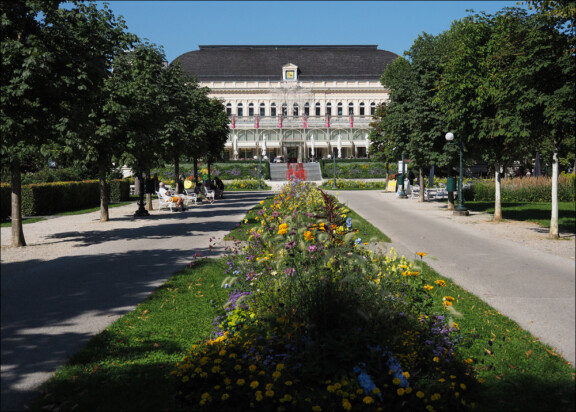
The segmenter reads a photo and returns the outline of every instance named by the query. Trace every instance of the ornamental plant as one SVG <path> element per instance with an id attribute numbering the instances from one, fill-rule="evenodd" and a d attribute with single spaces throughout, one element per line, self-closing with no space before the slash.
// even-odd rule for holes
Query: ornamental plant
<path id="1" fill-rule="evenodd" d="M 462 410 L 471 402 L 467 390 L 474 383 L 468 365 L 456 358 L 454 349 L 460 333 L 452 318 L 456 312 L 448 299 L 442 313 L 434 313 L 430 289 L 443 287 L 441 282 L 431 282 L 421 276 L 420 268 L 391 251 L 385 255 L 371 251 L 369 241 L 360 237 L 348 210 L 337 203 L 334 197 L 307 183 L 294 181 L 263 205 L 256 218 L 261 227 L 251 228 L 247 241 L 237 242 L 228 250 L 226 277 L 222 286 L 230 289 L 230 298 L 216 319 L 213 335 L 202 344 L 194 346 L 172 373 L 179 378 L 178 397 L 190 410 L 429 410 Z"/>

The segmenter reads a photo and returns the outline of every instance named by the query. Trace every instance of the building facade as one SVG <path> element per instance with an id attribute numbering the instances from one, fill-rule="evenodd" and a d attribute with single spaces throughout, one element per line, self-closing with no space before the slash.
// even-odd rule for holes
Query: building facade
<path id="1" fill-rule="evenodd" d="M 209 96 L 221 100 L 230 119 L 231 132 L 226 145 L 226 156 L 230 159 L 252 159 L 256 156 L 293 162 L 304 162 L 326 157 L 331 153 L 341 158 L 366 157 L 370 143 L 368 139 L 371 117 L 379 104 L 388 101 L 388 92 L 378 81 L 386 66 L 398 56 L 370 45 L 354 46 L 199 46 L 199 50 L 186 53 L 175 59 L 181 62 L 185 71 L 195 76 L 201 86 L 210 88 Z"/>

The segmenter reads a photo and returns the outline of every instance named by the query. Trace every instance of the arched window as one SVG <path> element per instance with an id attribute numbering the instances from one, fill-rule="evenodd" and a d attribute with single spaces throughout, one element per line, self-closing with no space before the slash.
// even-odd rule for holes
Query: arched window
<path id="1" fill-rule="evenodd" d="M 288 104 L 284 103 L 282 105 L 282 114 L 283 116 L 287 116 L 287 105 Z"/>
<path id="2" fill-rule="evenodd" d="M 276 116 L 277 112 L 276 114 L 276 104 L 274 103 L 272 103 L 270 109 L 271 110 L 270 115 L 272 116 Z"/>
<path id="3" fill-rule="evenodd" d="M 362 101 L 362 103 L 360 103 L 359 108 L 359 112 L 360 116 L 364 116 L 365 114 L 365 105 Z"/>
<path id="4" fill-rule="evenodd" d="M 320 116 L 321 114 L 321 105 L 318 101 L 318 103 L 316 103 L 315 108 L 315 114 L 316 116 Z"/>
<path id="5" fill-rule="evenodd" d="M 254 117 L 254 104 L 252 103 L 250 103 L 248 109 L 249 110 L 248 115 L 252 117 L 253 115 Z"/>
<path id="6" fill-rule="evenodd" d="M 228 103 L 226 106 L 226 112 L 229 117 L 232 113 L 232 107 L 231 103 Z"/>
<path id="7" fill-rule="evenodd" d="M 242 117 L 243 115 L 243 105 L 242 103 L 238 103 L 237 108 L 237 113 L 238 117 Z"/>
<path id="8" fill-rule="evenodd" d="M 354 113 L 354 105 L 351 101 L 348 106 L 348 113 L 349 115 L 353 115 Z"/>
<path id="9" fill-rule="evenodd" d="M 326 115 L 331 115 L 332 113 L 332 105 L 329 101 L 329 103 L 327 103 L 326 108 Z"/>
<path id="10" fill-rule="evenodd" d="M 309 103 L 305 103 L 304 109 L 304 113 L 308 116 L 310 115 L 310 105 Z"/>
<path id="11" fill-rule="evenodd" d="M 265 105 L 266 104 L 262 103 L 260 105 L 260 116 L 265 116 Z"/>
<path id="12" fill-rule="evenodd" d="M 293 116 L 298 116 L 299 114 L 299 107 L 297 103 L 294 103 L 293 106 Z"/>
<path id="13" fill-rule="evenodd" d="M 343 106 L 341 102 L 339 102 L 337 106 L 337 114 L 338 116 L 342 116 L 343 114 Z"/>
<path id="14" fill-rule="evenodd" d="M 370 105 L 370 114 L 373 115 L 375 114 L 376 109 L 376 105 L 373 101 Z"/>

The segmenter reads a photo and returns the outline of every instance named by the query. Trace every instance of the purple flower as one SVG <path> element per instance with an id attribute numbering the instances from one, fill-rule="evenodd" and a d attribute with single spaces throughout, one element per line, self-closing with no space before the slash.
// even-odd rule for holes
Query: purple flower
<path id="1" fill-rule="evenodd" d="M 289 250 L 295 247 L 296 245 L 296 241 L 291 241 L 287 242 L 285 246 L 287 250 Z"/>
<path id="2" fill-rule="evenodd" d="M 294 275 L 296 271 L 294 268 L 287 268 L 286 267 L 285 272 L 288 276 L 294 276 Z"/>
<path id="3" fill-rule="evenodd" d="M 318 248 L 317 247 L 316 245 L 311 245 L 308 247 L 308 251 L 311 253 L 312 253 L 316 252 Z"/>

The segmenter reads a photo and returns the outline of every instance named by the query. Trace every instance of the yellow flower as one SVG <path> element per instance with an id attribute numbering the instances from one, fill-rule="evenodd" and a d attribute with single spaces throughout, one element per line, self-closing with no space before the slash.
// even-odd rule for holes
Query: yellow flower
<path id="1" fill-rule="evenodd" d="M 423 288 L 427 291 L 429 291 L 433 289 L 435 287 L 430 285 L 425 285 Z"/>
<path id="2" fill-rule="evenodd" d="M 287 233 L 288 224 L 284 223 L 283 223 L 279 225 L 279 227 L 278 234 L 282 235 Z"/>
<path id="3" fill-rule="evenodd" d="M 399 385 L 401 382 L 402 381 L 398 378 L 394 378 L 392 382 L 394 383 L 392 384 Z"/>
<path id="4" fill-rule="evenodd" d="M 322 408 L 320 406 L 316 405 L 317 406 L 313 406 L 312 409 L 313 412 L 321 412 L 322 410 Z"/>
<path id="5" fill-rule="evenodd" d="M 259 386 L 259 382 L 257 381 L 253 381 L 250 383 L 250 387 L 253 389 L 255 389 Z"/>
<path id="6" fill-rule="evenodd" d="M 434 362 L 439 363 L 440 360 L 439 357 L 434 357 L 433 360 Z"/>
<path id="7" fill-rule="evenodd" d="M 403 374 L 407 380 L 408 378 L 409 380 L 410 376 L 409 372 L 405 371 L 407 372 L 403 372 Z"/>
<path id="8" fill-rule="evenodd" d="M 423 398 L 425 395 L 422 391 L 418 391 L 416 394 L 417 397 L 419 398 Z"/>
<path id="9" fill-rule="evenodd" d="M 260 204 L 263 205 L 264 204 L 264 200 L 260 201 Z"/>
<path id="10" fill-rule="evenodd" d="M 433 401 L 435 401 L 439 399 L 440 399 L 441 395 L 438 393 L 436 393 L 432 395 L 430 399 Z"/>
<path id="11" fill-rule="evenodd" d="M 279 378 L 281 376 L 281 372 L 277 371 L 274 371 L 272 374 L 272 376 L 275 380 Z"/>
<path id="12" fill-rule="evenodd" d="M 444 280 L 438 279 L 440 280 L 436 280 L 434 283 L 441 287 L 447 286 L 446 285 L 446 284 Z"/>
<path id="13" fill-rule="evenodd" d="M 351 410 L 352 406 L 348 399 L 343 399 L 342 401 L 342 405 L 343 409 L 347 411 Z"/>
<path id="14" fill-rule="evenodd" d="M 366 404 L 371 404 L 375 401 L 374 400 L 371 396 L 366 396 L 363 398 L 363 402 Z"/>
<path id="15" fill-rule="evenodd" d="M 255 397 L 256 401 L 261 401 L 263 398 L 262 392 L 260 391 L 256 391 L 255 393 Z"/>
<path id="16" fill-rule="evenodd" d="M 398 396 L 403 396 L 405 392 L 404 388 L 398 388 L 397 391 Z"/>
<path id="17" fill-rule="evenodd" d="M 240 380 L 239 378 L 236 382 L 236 384 L 239 386 L 243 386 L 245 383 L 245 379 L 240 378 Z"/>
<path id="18" fill-rule="evenodd" d="M 274 391 L 272 390 L 268 390 L 265 392 L 265 396 L 269 397 L 273 397 L 274 395 Z"/>
<path id="19" fill-rule="evenodd" d="M 183 375 L 182 382 L 187 382 L 189 380 L 189 376 L 188 375 L 185 375 L 184 377 Z"/>
<path id="20" fill-rule="evenodd" d="M 222 400 L 226 400 L 229 399 L 230 395 L 226 393 L 224 393 L 221 397 Z"/>
<path id="21" fill-rule="evenodd" d="M 257 368 L 254 364 L 251 364 L 248 369 L 249 369 L 250 372 L 254 372 Z"/>
<path id="22" fill-rule="evenodd" d="M 304 232 L 304 238 L 306 241 L 310 241 L 314 239 L 314 237 L 311 231 L 308 231 Z"/>
<path id="23" fill-rule="evenodd" d="M 428 254 L 425 252 L 417 252 L 416 254 L 422 258 Z"/>

